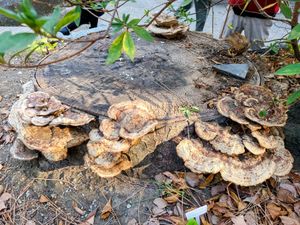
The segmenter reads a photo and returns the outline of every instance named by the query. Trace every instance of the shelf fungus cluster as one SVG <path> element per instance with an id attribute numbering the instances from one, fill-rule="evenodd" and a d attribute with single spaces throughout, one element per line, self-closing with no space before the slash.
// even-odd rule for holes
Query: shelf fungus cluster
<path id="1" fill-rule="evenodd" d="M 172 39 L 181 38 L 185 36 L 188 30 L 189 29 L 187 25 L 179 23 L 175 16 L 170 16 L 165 14 L 161 14 L 157 18 L 156 15 L 151 15 L 154 20 L 152 24 L 148 27 L 148 30 L 155 35 L 164 37 L 168 39 Z"/>
<path id="2" fill-rule="evenodd" d="M 55 161 L 66 159 L 68 149 L 79 145 L 88 139 L 88 135 L 84 130 L 79 127 L 91 122 L 94 118 L 86 114 L 73 111 L 54 97 L 50 96 L 46 93 L 38 91 L 34 91 L 34 87 L 32 85 L 32 89 L 22 94 L 18 100 L 13 105 L 8 119 L 10 123 L 17 132 L 17 137 L 10 151 L 13 157 L 20 160 L 30 160 L 38 157 L 37 151 L 41 152 L 48 160 Z"/>
<path id="3" fill-rule="evenodd" d="M 175 137 L 189 124 L 179 111 L 178 116 L 167 116 L 162 107 L 158 107 L 144 101 L 137 100 L 118 103 L 111 106 L 107 112 L 108 118 L 101 121 L 99 129 L 95 129 L 90 132 L 90 140 L 87 145 L 88 152 L 85 156 L 85 162 L 95 173 L 102 177 L 112 177 L 118 175 L 122 170 L 126 170 L 136 165 L 143 160 L 146 156 L 154 151 L 158 145 Z"/>
<path id="4" fill-rule="evenodd" d="M 223 97 L 217 101 L 217 109 L 219 113 L 229 119 L 226 124 L 220 124 L 213 122 L 207 122 L 197 121 L 195 124 L 195 131 L 198 137 L 195 139 L 185 139 L 181 141 L 177 147 L 177 154 L 184 160 L 186 167 L 197 173 L 220 173 L 223 179 L 244 186 L 252 186 L 263 182 L 272 176 L 282 176 L 288 174 L 293 166 L 293 158 L 289 151 L 285 148 L 281 128 L 285 125 L 287 118 L 287 109 L 276 100 L 270 90 L 263 87 L 246 84 L 235 91 L 232 95 Z"/>

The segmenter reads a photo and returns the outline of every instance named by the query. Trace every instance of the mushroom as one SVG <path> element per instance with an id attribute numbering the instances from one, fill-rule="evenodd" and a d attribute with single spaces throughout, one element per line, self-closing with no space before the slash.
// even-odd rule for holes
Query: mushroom
<path id="1" fill-rule="evenodd" d="M 105 152 L 119 153 L 120 152 L 128 152 L 128 151 L 131 146 L 130 142 L 128 140 L 124 139 L 116 141 L 117 140 L 109 140 L 104 137 L 100 134 L 98 130 L 95 129 L 90 132 L 90 137 L 92 137 L 92 141 L 89 141 L 87 145 L 88 150 L 89 154 L 95 157 Z"/>
<path id="2" fill-rule="evenodd" d="M 120 129 L 119 134 L 120 137 L 131 140 L 140 138 L 150 132 L 154 131 L 156 126 L 158 125 L 158 121 L 156 119 L 156 114 L 152 109 L 154 108 L 150 104 L 143 101 L 127 101 L 129 102 L 124 102 L 117 104 L 111 106 L 108 111 L 108 116 L 119 124 Z M 102 127 L 103 130 L 105 124 Z M 103 122 L 107 123 L 107 121 Z M 113 131 L 116 132 L 118 131 Z"/>
<path id="3" fill-rule="evenodd" d="M 22 141 L 18 139 L 16 139 L 10 149 L 10 153 L 13 158 L 19 160 L 25 161 L 32 160 L 38 158 L 38 153 L 35 151 L 30 150 L 26 148 Z"/>
<path id="4" fill-rule="evenodd" d="M 210 142 L 214 148 L 215 149 L 223 153 L 230 155 L 237 155 L 241 154 L 245 152 L 245 149 L 240 136 L 236 134 L 231 134 L 229 129 L 224 128 L 222 129 L 221 129 L 219 133 L 216 137 L 216 138 L 211 141 Z"/>
<path id="5" fill-rule="evenodd" d="M 266 149 L 260 146 L 258 142 L 252 137 L 248 135 L 243 135 L 243 143 L 246 149 L 250 152 L 255 155 L 260 155 L 265 153 Z"/>
<path id="6" fill-rule="evenodd" d="M 57 117 L 52 120 L 49 125 L 52 126 L 60 126 L 58 125 L 67 126 L 82 126 L 87 124 L 94 120 L 94 117 L 85 113 L 75 112 L 69 110 L 65 112 L 64 112 Z"/>
<path id="7" fill-rule="evenodd" d="M 208 141 L 214 140 L 213 139 L 217 136 L 220 131 L 220 127 L 217 123 L 209 122 L 204 122 L 200 120 L 196 122 L 195 123 L 195 131 L 198 136 L 202 139 Z"/>
<path id="8" fill-rule="evenodd" d="M 47 126 L 43 127 L 39 127 L 30 125 L 28 126 L 24 126 L 22 130 L 18 130 L 18 137 L 24 144 L 28 148 L 32 150 L 40 151 L 48 160 L 53 161 L 57 161 L 65 159 L 67 156 L 67 149 L 74 147 L 81 144 L 88 139 L 87 134 L 81 130 L 76 128 L 70 128 L 64 127 L 66 128 L 52 127 Z"/>
<path id="9" fill-rule="evenodd" d="M 224 97 L 218 101 L 217 105 L 217 109 L 220 114 L 231 119 L 232 120 L 240 124 L 248 125 L 249 123 L 249 122 L 244 115 L 243 109 L 239 106 L 238 102 L 229 96 L 226 96 Z"/>
<path id="10" fill-rule="evenodd" d="M 251 186 L 256 185 L 263 182 L 274 174 L 276 164 L 269 155 L 260 156 L 256 156 L 250 157 L 244 160 L 240 160 L 239 158 L 216 152 L 206 147 L 198 140 L 193 140 L 185 139 L 180 142 L 176 149 L 177 149 L 177 154 L 184 160 L 185 164 L 190 170 L 196 173 L 220 173 L 224 180 L 226 180 L 242 186 Z"/>
<path id="11" fill-rule="evenodd" d="M 116 164 L 112 167 L 108 169 L 98 165 L 94 164 L 94 160 L 92 160 L 90 156 L 86 155 L 85 155 L 84 159 L 86 163 L 92 171 L 101 177 L 108 178 L 113 177 L 118 175 L 124 170 L 126 170 L 132 167 L 132 165 L 130 161 L 124 156 L 121 157 L 120 162 Z"/>
<path id="12" fill-rule="evenodd" d="M 156 15 L 158 14 L 154 14 L 150 16 L 153 18 L 155 18 L 155 22 L 158 27 L 169 27 L 178 26 L 178 21 L 175 16 L 171 16 L 166 14 L 164 14 L 163 13 L 158 16 Z"/>
<path id="13" fill-rule="evenodd" d="M 284 142 L 282 141 L 280 146 L 276 149 L 273 150 L 273 154 L 274 160 L 276 164 L 276 168 L 274 174 L 274 175 L 279 176 L 284 176 L 288 174 L 289 174 L 293 167 L 293 163 L 294 161 L 293 157 L 289 151 L 284 147 Z"/>
<path id="14" fill-rule="evenodd" d="M 281 145 L 282 139 L 281 137 L 268 134 L 265 132 L 263 132 L 259 130 L 251 133 L 254 138 L 256 138 L 260 146 L 261 146 L 267 149 L 273 149 L 277 148 Z"/>
<path id="15" fill-rule="evenodd" d="M 103 119 L 100 124 L 100 128 L 99 126 L 100 131 L 101 131 L 106 139 L 111 140 L 119 140 L 120 136 L 119 137 L 120 130 L 120 126 L 117 122 L 110 119 Z"/>

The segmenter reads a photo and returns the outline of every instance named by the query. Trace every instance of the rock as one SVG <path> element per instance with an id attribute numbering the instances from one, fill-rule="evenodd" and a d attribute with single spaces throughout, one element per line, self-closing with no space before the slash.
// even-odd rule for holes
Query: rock
<path id="1" fill-rule="evenodd" d="M 221 64 L 219 65 L 214 65 L 213 68 L 222 74 L 231 76 L 242 79 L 245 79 L 247 75 L 249 69 L 249 65 L 247 64 Z"/>
<path id="2" fill-rule="evenodd" d="M 194 173 L 190 172 L 187 172 L 185 176 L 185 179 L 188 185 L 192 187 L 195 187 L 199 185 L 200 184 L 200 180 L 198 175 Z"/>

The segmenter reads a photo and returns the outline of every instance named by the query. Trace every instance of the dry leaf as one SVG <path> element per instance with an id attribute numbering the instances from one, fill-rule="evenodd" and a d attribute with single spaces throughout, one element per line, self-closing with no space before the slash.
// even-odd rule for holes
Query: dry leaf
<path id="1" fill-rule="evenodd" d="M 231 218 L 231 219 L 233 223 L 233 225 L 248 225 L 246 223 L 243 215 L 242 215 L 235 217 Z"/>
<path id="2" fill-rule="evenodd" d="M 295 219 L 285 216 L 280 216 L 281 221 L 283 225 L 300 225 L 300 223 Z"/>
<path id="3" fill-rule="evenodd" d="M 28 220 L 25 225 L 36 225 L 36 223 L 32 220 Z"/>
<path id="4" fill-rule="evenodd" d="M 155 205 L 152 209 L 152 213 L 156 216 L 165 214 L 167 212 L 162 208 L 160 208 L 156 206 Z"/>
<path id="5" fill-rule="evenodd" d="M 226 189 L 226 185 L 222 184 L 221 185 L 217 185 L 212 187 L 211 190 L 211 196 L 214 196 L 218 194 L 223 193 Z"/>
<path id="6" fill-rule="evenodd" d="M 79 214 L 81 215 L 81 216 L 85 214 L 85 211 L 84 211 L 78 207 L 77 203 L 73 201 L 72 204 L 73 209 Z"/>
<path id="7" fill-rule="evenodd" d="M 102 220 L 106 220 L 110 215 L 112 211 L 112 202 L 111 198 L 110 198 L 102 210 L 101 215 L 102 216 L 100 216 Z"/>
<path id="8" fill-rule="evenodd" d="M 3 165 L 1 163 L 0 165 L 0 170 L 4 169 L 3 168 Z"/>
<path id="9" fill-rule="evenodd" d="M 300 183 L 294 183 L 294 185 L 298 193 L 299 196 L 300 194 Z"/>
<path id="10" fill-rule="evenodd" d="M 283 189 L 287 190 L 292 193 L 295 198 L 296 198 L 298 194 L 296 189 L 294 185 L 289 184 L 285 183 L 281 183 L 279 187 Z"/>
<path id="11" fill-rule="evenodd" d="M 275 220 L 277 217 L 287 215 L 287 211 L 281 209 L 283 208 L 279 207 L 273 203 L 268 203 L 267 205 L 267 209 L 269 213 L 270 214 L 272 219 Z"/>
<path id="12" fill-rule="evenodd" d="M 170 204 L 175 203 L 179 200 L 179 195 L 178 194 L 174 194 L 170 196 L 164 198 L 165 201 Z"/>
<path id="13" fill-rule="evenodd" d="M 245 215 L 244 217 L 247 224 L 248 225 L 256 225 L 259 223 L 256 221 L 256 217 L 254 212 L 252 211 L 248 211 Z"/>
<path id="14" fill-rule="evenodd" d="M 210 174 L 205 180 L 204 182 L 199 185 L 200 190 L 201 189 L 204 189 L 213 181 L 215 174 Z"/>
<path id="15" fill-rule="evenodd" d="M 4 97 L 0 96 L 0 102 L 4 99 L 2 98 Z"/>
<path id="16" fill-rule="evenodd" d="M 129 225 L 138 225 L 138 223 L 136 219 L 132 219 L 126 224 Z"/>
<path id="17" fill-rule="evenodd" d="M 220 220 L 220 218 L 214 215 L 211 216 L 211 221 L 213 225 L 215 225 L 219 224 Z"/>
<path id="18" fill-rule="evenodd" d="M 294 211 L 296 212 L 299 217 L 300 217 L 300 201 L 298 201 L 298 202 L 294 204 Z"/>
<path id="19" fill-rule="evenodd" d="M 295 201 L 295 199 L 292 193 L 289 191 L 285 189 L 279 189 L 278 193 L 277 194 L 277 198 L 281 201 L 285 203 L 294 203 Z"/>
<path id="20" fill-rule="evenodd" d="M 158 218 L 166 221 L 174 225 L 186 225 L 186 221 L 181 217 L 177 216 L 166 216 Z"/>
<path id="21" fill-rule="evenodd" d="M 160 198 L 156 198 L 153 202 L 158 208 L 163 209 L 168 206 L 168 204 L 164 199 Z"/>
<path id="22" fill-rule="evenodd" d="M 183 190 L 188 188 L 188 186 L 183 178 L 179 178 L 175 175 L 167 171 L 162 174 L 164 175 L 172 180 L 173 184 L 179 189 Z"/>
<path id="23" fill-rule="evenodd" d="M 239 202 L 238 203 L 238 211 L 240 211 L 244 210 L 247 206 L 247 204 L 245 202 L 241 201 Z"/>
<path id="24" fill-rule="evenodd" d="M 212 225 L 204 218 L 206 217 L 202 216 L 200 217 L 201 221 L 201 224 L 206 225 Z"/>
<path id="25" fill-rule="evenodd" d="M 50 201 L 48 197 L 44 195 L 41 195 L 39 201 L 41 203 L 46 203 Z"/>

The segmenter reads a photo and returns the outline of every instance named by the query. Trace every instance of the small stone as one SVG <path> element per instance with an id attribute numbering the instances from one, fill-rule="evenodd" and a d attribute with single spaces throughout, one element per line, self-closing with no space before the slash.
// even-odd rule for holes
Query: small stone
<path id="1" fill-rule="evenodd" d="M 194 173 L 190 172 L 187 172 L 185 176 L 185 179 L 188 185 L 192 187 L 195 187 L 199 185 L 200 183 L 200 181 L 199 176 Z"/>
<path id="2" fill-rule="evenodd" d="M 126 209 L 130 209 L 132 206 L 132 205 L 128 203 L 126 207 L 128 208 Z"/>
<path id="3" fill-rule="evenodd" d="M 152 212 L 153 214 L 157 216 L 157 215 L 161 215 L 166 213 L 167 212 L 163 209 L 156 206 L 154 208 L 153 206 Z"/>

